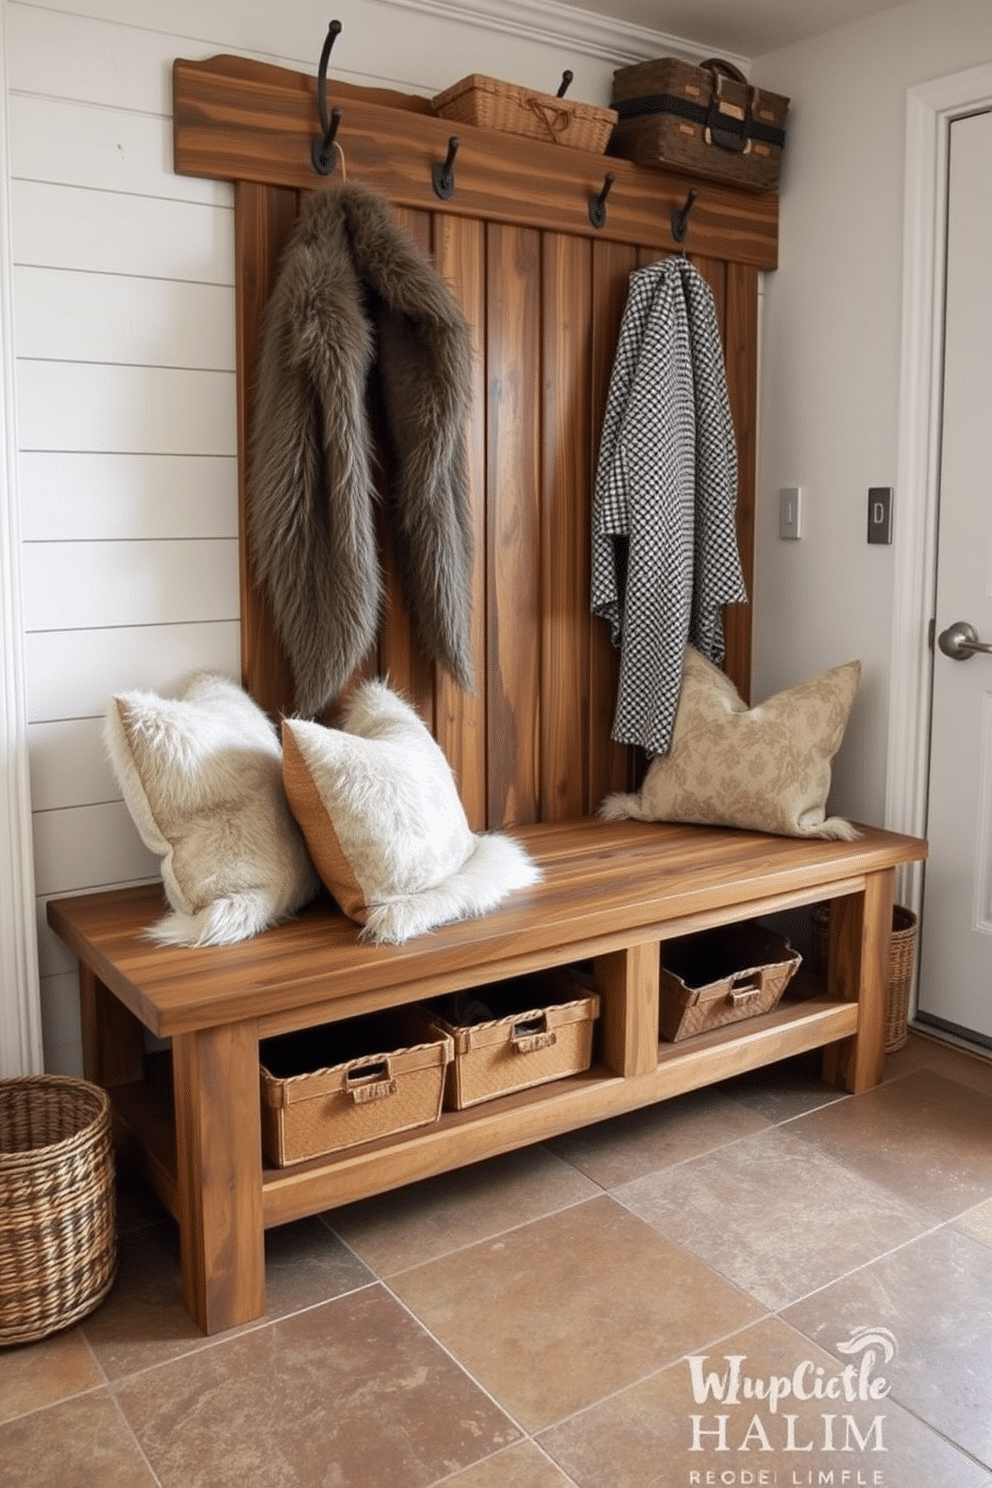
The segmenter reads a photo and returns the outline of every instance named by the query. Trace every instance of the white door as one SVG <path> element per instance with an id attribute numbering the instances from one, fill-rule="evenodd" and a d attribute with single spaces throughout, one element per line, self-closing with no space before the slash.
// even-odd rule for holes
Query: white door
<path id="1" fill-rule="evenodd" d="M 945 348 L 931 747 L 927 836 L 931 844 L 924 885 L 919 1021 L 992 1048 L 992 372 L 992 111 L 956 119 L 950 126 Z M 975 641 L 989 649 L 973 651 Z"/>

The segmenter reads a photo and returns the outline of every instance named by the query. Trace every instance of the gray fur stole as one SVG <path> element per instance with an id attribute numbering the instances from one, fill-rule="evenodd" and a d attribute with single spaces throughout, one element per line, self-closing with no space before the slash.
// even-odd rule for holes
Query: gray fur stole
<path id="1" fill-rule="evenodd" d="M 373 438 L 367 412 L 367 385 L 374 368 L 378 378 L 393 472 L 386 498 L 400 574 L 420 643 L 465 688 L 473 686 L 470 642 L 472 537 L 464 436 L 469 407 L 471 347 L 465 318 L 442 277 L 401 228 L 384 199 L 358 183 L 348 183 L 309 195 L 286 249 L 264 319 L 255 404 L 248 497 L 249 525 L 257 577 L 271 599 L 277 630 L 292 665 L 297 712 L 312 717 L 329 704 L 374 644 L 384 593 L 376 540 Z"/>

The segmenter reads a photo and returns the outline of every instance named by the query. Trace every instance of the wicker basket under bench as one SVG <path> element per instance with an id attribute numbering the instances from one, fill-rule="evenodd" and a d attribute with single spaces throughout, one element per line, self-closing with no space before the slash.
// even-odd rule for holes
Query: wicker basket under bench
<path id="1" fill-rule="evenodd" d="M 885 994 L 895 867 L 925 857 L 924 841 L 868 828 L 856 842 L 800 841 L 721 829 L 582 820 L 520 828 L 517 834 L 544 867 L 544 881 L 483 917 L 449 926 L 400 946 L 360 945 L 353 925 L 325 901 L 290 922 L 235 946 L 188 950 L 155 946 L 143 933 L 163 911 L 160 886 L 152 885 L 49 901 L 48 921 L 80 958 L 86 1076 L 109 1088 L 120 1125 L 153 1187 L 180 1223 L 184 1302 L 208 1334 L 260 1317 L 265 1309 L 263 1230 L 702 1086 L 803 1051 L 824 1046 L 824 1077 L 851 1092 L 877 1084 L 884 1059 Z M 259 1040 L 271 1036 L 494 983 L 529 972 L 592 961 L 599 1004 L 592 1066 L 586 1071 L 443 1115 L 433 1124 L 282 1168 L 264 1166 L 260 1140 Z M 674 937 L 830 899 L 830 957 L 824 985 L 787 996 L 772 1012 L 673 1044 L 659 1041 L 660 943 Z M 146 1070 L 144 1029 L 171 1040 L 171 1093 Z"/>

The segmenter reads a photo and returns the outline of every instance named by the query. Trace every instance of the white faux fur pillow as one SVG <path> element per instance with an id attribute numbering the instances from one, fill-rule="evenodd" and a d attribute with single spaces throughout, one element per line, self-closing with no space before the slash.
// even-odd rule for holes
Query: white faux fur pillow
<path id="1" fill-rule="evenodd" d="M 638 795 L 616 794 L 603 800 L 600 816 L 729 826 L 791 836 L 851 840 L 861 834 L 844 818 L 826 816 L 832 760 L 841 743 L 859 682 L 860 662 L 853 661 L 834 667 L 749 709 L 728 676 L 690 646 L 685 651 L 680 694 L 669 753 L 652 759 Z"/>
<path id="2" fill-rule="evenodd" d="M 103 727 L 106 749 L 126 803 L 145 846 L 162 857 L 161 871 L 171 913 L 149 932 L 159 942 L 195 946 L 230 943 L 250 936 L 292 913 L 320 889 L 300 833 L 288 809 L 281 783 L 281 753 L 277 732 L 265 713 L 243 689 L 223 676 L 203 672 L 192 679 L 180 700 L 169 700 L 144 691 L 114 696 Z"/>
<path id="3" fill-rule="evenodd" d="M 535 883 L 541 873 L 517 841 L 502 834 L 474 834 L 469 827 L 447 759 L 412 707 L 382 682 L 369 681 L 356 691 L 338 729 L 298 719 L 283 720 L 283 778 L 286 794 L 322 880 L 345 913 L 364 926 L 360 938 L 397 944 L 434 926 L 491 910 L 511 891 Z"/>

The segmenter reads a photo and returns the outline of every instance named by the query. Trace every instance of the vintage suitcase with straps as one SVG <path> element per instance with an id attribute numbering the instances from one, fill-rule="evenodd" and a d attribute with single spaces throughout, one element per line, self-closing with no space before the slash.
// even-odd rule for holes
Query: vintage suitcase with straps
<path id="1" fill-rule="evenodd" d="M 752 87 L 735 65 L 713 58 L 698 66 L 676 59 L 666 58 L 627 66 L 614 72 L 612 106 L 620 117 L 608 146 L 608 153 L 645 164 L 663 166 L 758 189 L 773 189 L 778 183 L 789 98 Z"/>

